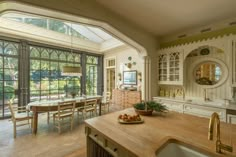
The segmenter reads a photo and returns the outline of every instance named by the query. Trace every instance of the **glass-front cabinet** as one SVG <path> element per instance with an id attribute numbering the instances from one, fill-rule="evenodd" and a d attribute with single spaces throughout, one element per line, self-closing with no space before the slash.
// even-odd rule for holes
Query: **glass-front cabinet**
<path id="1" fill-rule="evenodd" d="M 180 53 L 178 52 L 173 52 L 175 53 L 170 53 L 169 56 L 169 81 L 177 81 L 181 80 L 178 78 L 180 78 L 179 74 L 180 66 Z"/>
<path id="2" fill-rule="evenodd" d="M 233 40 L 232 43 L 232 83 L 233 87 L 236 87 L 236 40 Z"/>
<path id="3" fill-rule="evenodd" d="M 160 55 L 159 56 L 159 81 L 167 81 L 167 54 L 162 54 Z"/>
<path id="4" fill-rule="evenodd" d="M 172 52 L 163 52 L 159 53 L 158 60 L 158 78 L 159 84 L 171 84 L 182 85 L 183 83 L 183 53 L 179 51 L 174 51 Z"/>

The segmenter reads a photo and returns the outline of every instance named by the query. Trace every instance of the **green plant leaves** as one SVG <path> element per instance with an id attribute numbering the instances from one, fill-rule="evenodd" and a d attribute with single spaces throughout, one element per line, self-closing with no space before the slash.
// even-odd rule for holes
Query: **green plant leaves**
<path id="1" fill-rule="evenodd" d="M 154 110 L 158 112 L 163 112 L 167 111 L 167 107 L 166 106 L 161 104 L 154 101 L 147 101 L 149 102 L 142 102 L 134 104 L 134 108 L 140 110 L 145 110 L 145 103 L 147 104 L 147 110 Z"/>

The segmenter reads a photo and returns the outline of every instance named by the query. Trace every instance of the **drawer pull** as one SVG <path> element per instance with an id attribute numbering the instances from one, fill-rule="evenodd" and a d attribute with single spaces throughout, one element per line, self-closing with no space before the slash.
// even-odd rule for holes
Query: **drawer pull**
<path id="1" fill-rule="evenodd" d="M 116 152 L 117 150 L 117 148 L 114 148 L 113 151 Z"/>
<path id="2" fill-rule="evenodd" d="M 99 135 L 96 134 L 93 136 L 97 137 Z"/>

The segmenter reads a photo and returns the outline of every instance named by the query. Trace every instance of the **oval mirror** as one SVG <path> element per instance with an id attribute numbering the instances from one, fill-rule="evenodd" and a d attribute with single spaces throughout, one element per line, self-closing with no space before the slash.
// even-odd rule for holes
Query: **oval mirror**
<path id="1" fill-rule="evenodd" d="M 215 62 L 204 62 L 202 63 L 201 63 L 196 67 L 194 72 L 195 78 L 195 82 L 200 85 L 214 85 L 218 83 L 221 80 L 222 76 L 222 70 L 221 65 Z"/>

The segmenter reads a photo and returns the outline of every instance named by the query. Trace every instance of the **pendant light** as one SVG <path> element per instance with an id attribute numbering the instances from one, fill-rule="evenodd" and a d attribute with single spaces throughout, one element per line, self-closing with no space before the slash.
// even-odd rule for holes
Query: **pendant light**
<path id="1" fill-rule="evenodd" d="M 67 66 L 63 66 L 61 75 L 64 76 L 82 76 L 81 69 L 81 67 L 77 66 L 71 66 L 65 65 Z M 71 54 L 73 54 L 73 44 L 72 46 L 73 42 L 72 38 L 73 40 L 72 31 L 72 22 L 71 24 L 71 30 L 70 28 L 71 32 L 70 30 L 71 40 Z"/>

